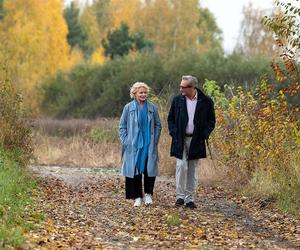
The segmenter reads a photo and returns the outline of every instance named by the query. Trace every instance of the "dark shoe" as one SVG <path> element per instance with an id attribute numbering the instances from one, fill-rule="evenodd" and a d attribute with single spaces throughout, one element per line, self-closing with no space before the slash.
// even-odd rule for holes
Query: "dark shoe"
<path id="1" fill-rule="evenodd" d="M 184 200 L 180 198 L 176 200 L 175 206 L 179 206 L 184 205 Z"/>
<path id="2" fill-rule="evenodd" d="M 187 208 L 193 209 L 197 208 L 197 207 L 194 202 L 188 202 L 186 205 Z"/>

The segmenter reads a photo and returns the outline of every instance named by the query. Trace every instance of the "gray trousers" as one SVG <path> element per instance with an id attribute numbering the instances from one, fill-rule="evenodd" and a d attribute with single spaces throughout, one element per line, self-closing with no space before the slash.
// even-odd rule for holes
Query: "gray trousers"
<path id="1" fill-rule="evenodd" d="M 184 143 L 183 158 L 184 159 L 180 159 L 176 158 L 176 200 L 180 198 L 185 200 L 185 203 L 187 203 L 195 200 L 196 191 L 198 183 L 198 165 L 199 161 L 198 159 L 194 160 L 188 160 L 187 158 L 187 154 L 188 154 L 192 137 L 185 137 Z"/>

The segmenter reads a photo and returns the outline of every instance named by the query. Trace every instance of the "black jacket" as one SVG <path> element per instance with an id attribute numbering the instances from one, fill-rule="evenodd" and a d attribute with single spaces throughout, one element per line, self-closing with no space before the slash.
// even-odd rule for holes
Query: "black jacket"
<path id="1" fill-rule="evenodd" d="M 206 154 L 205 139 L 207 139 L 215 127 L 215 115 L 214 106 L 213 102 L 210 97 L 206 96 L 201 90 L 197 89 L 197 103 L 195 111 L 194 120 L 194 130 L 190 147 L 188 154 L 188 159 L 191 160 L 195 159 L 206 158 Z M 172 138 L 171 151 L 171 155 L 182 160 L 183 154 L 185 132 L 188 121 L 188 116 L 186 104 L 186 97 L 182 95 L 174 96 L 168 116 L 168 124 L 169 132 Z"/>

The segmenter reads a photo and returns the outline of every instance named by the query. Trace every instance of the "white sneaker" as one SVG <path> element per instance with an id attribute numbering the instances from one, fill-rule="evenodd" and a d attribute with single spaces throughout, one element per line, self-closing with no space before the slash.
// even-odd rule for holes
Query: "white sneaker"
<path id="1" fill-rule="evenodd" d="M 140 198 L 136 198 L 134 203 L 134 207 L 138 207 L 142 205 L 142 199 Z"/>
<path id="2" fill-rule="evenodd" d="M 151 205 L 153 203 L 151 194 L 145 194 L 144 201 L 146 206 L 147 205 Z"/>

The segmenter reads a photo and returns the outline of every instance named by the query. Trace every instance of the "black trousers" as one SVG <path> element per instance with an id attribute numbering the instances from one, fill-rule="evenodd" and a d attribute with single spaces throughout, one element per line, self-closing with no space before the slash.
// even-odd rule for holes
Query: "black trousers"
<path id="1" fill-rule="evenodd" d="M 143 197 L 142 182 L 142 174 L 138 174 L 140 175 L 135 175 L 134 178 L 125 177 L 125 183 L 126 199 L 132 199 L 141 198 Z M 149 177 L 147 171 L 146 167 L 145 169 L 144 176 L 144 191 L 145 193 L 153 195 L 153 191 L 156 177 Z"/>

